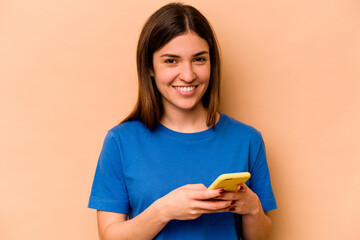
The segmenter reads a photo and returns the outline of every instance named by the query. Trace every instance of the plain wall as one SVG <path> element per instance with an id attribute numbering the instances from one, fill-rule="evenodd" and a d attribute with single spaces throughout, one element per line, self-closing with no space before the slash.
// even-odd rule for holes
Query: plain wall
<path id="1" fill-rule="evenodd" d="M 0 4 L 0 130 L 0 239 L 12 240 L 65 239 L 97 239 L 96 212 L 86 207 L 98 157 L 106 132 L 126 116 L 135 104 L 137 93 L 135 51 L 140 29 L 148 16 L 168 1 L 120 1 L 68 0 L 56 1 L 34 0 L 2 0 Z M 223 65 L 222 99 L 221 111 L 259 129 L 264 136 L 273 185 L 279 209 L 272 213 L 274 228 L 271 240 L 338 239 L 359 239 L 360 141 L 360 2 L 355 0 L 300 1 L 264 0 L 253 1 L 235 0 L 223 1 L 184 1 L 193 5 L 203 12 L 215 29 L 222 49 Z"/>

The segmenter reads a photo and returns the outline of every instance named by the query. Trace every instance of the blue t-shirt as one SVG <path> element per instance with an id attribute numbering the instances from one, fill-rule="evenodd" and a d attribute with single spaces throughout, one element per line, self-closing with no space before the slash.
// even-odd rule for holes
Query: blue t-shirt
<path id="1" fill-rule="evenodd" d="M 154 130 L 150 130 L 142 123 L 138 121 L 131 121 L 120 124 L 109 131 L 105 139 L 96 171 L 88 207 L 100 210 L 128 214 L 130 218 L 137 216 L 155 201 L 178 187 L 188 184 L 202 183 L 208 187 L 220 174 L 238 172 L 251 172 L 251 177 L 246 184 L 258 195 L 265 212 L 277 208 L 271 185 L 268 167 L 266 160 L 264 145 L 261 135 L 258 131 L 221 113 L 220 121 L 214 127 L 204 131 L 195 133 L 182 133 L 171 130 L 160 124 Z M 238 239 L 241 226 L 241 216 L 234 213 L 214 213 L 210 214 L 204 214 L 197 219 L 184 221 L 174 220 L 170 221 L 157 236 L 156 239 Z"/>

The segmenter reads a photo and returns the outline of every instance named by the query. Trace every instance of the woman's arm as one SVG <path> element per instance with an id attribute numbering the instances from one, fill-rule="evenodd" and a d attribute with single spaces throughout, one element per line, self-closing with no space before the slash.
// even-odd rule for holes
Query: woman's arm
<path id="1" fill-rule="evenodd" d="M 242 215 L 242 235 L 244 240 L 261 240 L 268 239 L 272 230 L 272 222 L 269 216 L 268 217 L 268 212 L 264 212 L 260 201 L 257 195 L 249 188 L 244 184 L 238 186 L 238 192 L 229 192 L 218 198 L 224 200 L 232 200 L 232 206 L 228 211 Z"/>
<path id="2" fill-rule="evenodd" d="M 98 223 L 99 235 L 101 240 L 138 239 L 153 239 L 161 230 L 167 223 L 158 214 L 157 205 L 153 204 L 143 212 L 136 217 L 130 220 L 126 220 L 127 216 L 126 214 L 114 213 L 112 212 L 98 211 L 97 215 Z"/>
<path id="3" fill-rule="evenodd" d="M 232 208 L 231 201 L 222 201 L 210 200 L 212 199 L 220 197 L 224 194 L 224 190 L 209 190 L 202 184 L 192 184 L 183 186 L 173 191 L 156 201 L 140 214 L 130 220 L 126 220 L 127 215 L 123 214 L 100 211 L 98 211 L 98 222 L 100 239 L 103 240 L 138 239 L 153 239 L 165 226 L 171 219 L 186 220 L 195 219 L 199 217 L 204 213 L 229 211 L 231 206 Z"/>
<path id="4" fill-rule="evenodd" d="M 269 216 L 269 212 L 264 212 L 261 207 L 261 209 L 258 214 L 252 215 L 243 215 L 242 218 L 242 233 L 244 240 L 257 239 L 261 240 L 266 239 L 268 239 L 271 233 L 272 229 L 272 222 Z"/>

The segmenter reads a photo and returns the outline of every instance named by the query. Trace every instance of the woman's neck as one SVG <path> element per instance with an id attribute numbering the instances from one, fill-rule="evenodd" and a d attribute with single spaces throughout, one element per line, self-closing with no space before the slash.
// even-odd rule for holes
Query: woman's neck
<path id="1" fill-rule="evenodd" d="M 185 133 L 190 133 L 203 131 L 209 128 L 206 123 L 207 121 L 207 110 L 201 105 L 192 110 L 180 111 L 172 109 L 165 109 L 163 116 L 160 121 L 161 124 L 174 131 Z"/>

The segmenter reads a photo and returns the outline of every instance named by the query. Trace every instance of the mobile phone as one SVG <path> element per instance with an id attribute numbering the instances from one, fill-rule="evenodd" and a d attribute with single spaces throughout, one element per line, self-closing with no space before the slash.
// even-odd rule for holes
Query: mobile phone
<path id="1" fill-rule="evenodd" d="M 236 191 L 239 184 L 243 184 L 244 183 L 250 178 L 251 174 L 248 172 L 241 172 L 237 173 L 234 173 L 222 174 L 207 188 L 211 190 L 214 189 L 222 188 L 226 191 L 230 192 L 234 192 Z"/>

